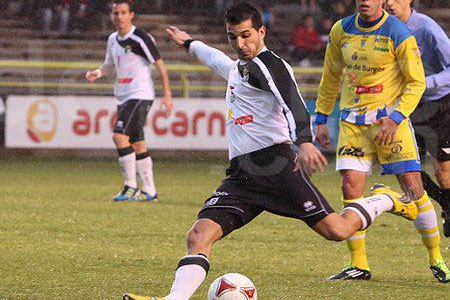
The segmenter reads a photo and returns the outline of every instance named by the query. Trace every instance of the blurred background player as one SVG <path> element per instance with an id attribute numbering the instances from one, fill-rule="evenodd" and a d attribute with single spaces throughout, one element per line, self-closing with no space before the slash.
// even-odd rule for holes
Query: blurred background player
<path id="1" fill-rule="evenodd" d="M 350 203 L 362 197 L 367 177 L 376 156 L 382 165 L 382 174 L 395 174 L 401 187 L 415 202 L 419 209 L 419 214 L 414 223 L 428 252 L 430 268 L 436 278 L 443 283 L 450 281 L 450 271 L 443 259 L 439 249 L 440 238 L 436 214 L 432 204 L 423 188 L 420 160 L 414 135 L 408 117 L 415 109 L 425 88 L 425 75 L 416 40 L 406 25 L 382 9 L 385 0 L 356 0 L 358 14 L 354 14 L 335 23 L 330 33 L 330 40 L 327 48 L 322 79 L 319 87 L 317 103 L 317 138 L 322 146 L 328 147 L 330 141 L 326 121 L 333 109 L 343 75 L 340 104 L 341 116 L 338 142 L 336 168 L 341 174 L 344 204 Z M 370 279 L 371 275 L 365 248 L 365 231 L 359 231 L 347 241 L 351 256 L 351 261 L 342 271 L 329 279 Z"/>
<path id="2" fill-rule="evenodd" d="M 117 30 L 108 37 L 106 56 L 104 64 L 98 69 L 87 72 L 86 77 L 90 83 L 104 76 L 112 77 L 115 70 L 116 78 L 114 91 L 118 101 L 118 115 L 114 130 L 113 139 L 119 155 L 119 162 L 125 181 L 124 188 L 112 199 L 116 201 L 150 201 L 158 199 L 153 178 L 152 161 L 145 143 L 143 127 L 148 113 L 155 97 L 154 85 L 151 75 L 151 64 L 155 64 L 160 74 L 163 86 L 164 94 L 161 104 L 165 106 L 166 112 L 170 113 L 173 107 L 168 75 L 163 61 L 155 45 L 155 41 L 151 35 L 133 25 L 132 22 L 135 16 L 135 7 L 133 0 L 114 0 L 112 7 L 111 18 Z M 142 188 L 139 192 L 136 177 L 137 172 L 142 184 Z"/>
<path id="3" fill-rule="evenodd" d="M 228 110 L 227 131 L 230 165 L 220 187 L 207 199 L 187 237 L 187 255 L 180 260 L 170 294 L 162 299 L 167 300 L 189 300 L 204 280 L 210 267 L 209 258 L 214 243 L 225 236 L 249 223 L 264 211 L 302 220 L 316 232 L 329 240 L 342 241 L 358 230 L 365 228 L 382 212 L 405 210 L 400 214 L 409 219 L 414 219 L 417 214 L 417 206 L 406 196 L 402 201 L 400 195 L 381 185 L 375 186 L 372 192 L 377 195 L 348 204 L 339 215 L 335 213 L 302 169 L 300 163 L 309 171 L 323 168 L 327 160 L 312 143 L 310 117 L 296 84 L 292 68 L 282 59 L 265 47 L 266 28 L 257 9 L 246 3 L 232 4 L 225 15 L 227 36 L 230 44 L 239 57 L 236 62 L 221 51 L 211 47 L 200 41 L 193 40 L 189 34 L 174 27 L 168 29 L 169 35 L 177 45 L 186 47 L 190 53 L 227 80 L 226 104 Z M 123 300 L 149 300 L 154 298 L 125 294 Z M 290 144 L 299 145 L 298 159 L 294 159 Z"/>
<path id="4" fill-rule="evenodd" d="M 439 187 L 426 172 L 422 171 L 422 179 L 426 192 L 441 205 L 444 219 L 444 233 L 445 237 L 450 237 L 450 40 L 442 28 L 431 18 L 414 10 L 411 6 L 412 0 L 386 0 L 386 9 L 405 23 L 410 28 L 416 39 L 421 52 L 426 78 L 426 89 L 419 104 L 411 118 L 421 153 L 429 152 L 432 157 L 432 163 Z"/>

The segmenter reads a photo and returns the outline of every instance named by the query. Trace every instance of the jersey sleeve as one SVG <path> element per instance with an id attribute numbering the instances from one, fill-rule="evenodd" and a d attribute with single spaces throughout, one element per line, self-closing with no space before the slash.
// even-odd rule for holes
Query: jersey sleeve
<path id="1" fill-rule="evenodd" d="M 156 46 L 155 39 L 148 33 L 140 29 L 136 29 L 134 33 L 141 48 L 145 58 L 151 63 L 153 63 L 157 60 L 161 58 L 161 56 Z"/>
<path id="2" fill-rule="evenodd" d="M 415 37 L 411 35 L 411 36 L 404 40 L 396 49 L 396 53 L 397 61 L 402 73 L 405 83 L 398 107 L 396 110 L 406 118 L 414 111 L 419 102 L 426 87 L 425 78 L 425 74 L 418 46 Z"/>
<path id="3" fill-rule="evenodd" d="M 341 39 L 343 34 L 342 21 L 338 21 L 334 25 L 329 34 L 329 42 L 326 49 L 323 72 L 319 87 L 316 105 L 316 112 L 325 115 L 330 115 L 333 110 L 336 99 L 338 95 L 343 72 L 345 66 L 341 49 Z"/>
<path id="4" fill-rule="evenodd" d="M 109 38 L 107 42 L 107 46 L 105 58 L 104 63 L 106 65 L 113 65 L 114 63 L 112 51 L 112 47 L 111 38 Z"/>
<path id="5" fill-rule="evenodd" d="M 427 76 L 426 79 L 427 91 L 436 92 L 440 89 L 446 87 L 450 87 L 450 40 L 446 34 L 440 26 L 436 24 L 433 31 L 429 32 L 430 37 L 429 38 L 433 46 L 433 50 L 442 68 L 441 72 Z"/>
<path id="6" fill-rule="evenodd" d="M 189 46 L 189 53 L 193 55 L 198 58 L 201 62 L 209 67 L 219 75 L 227 80 L 232 69 L 236 64 L 231 58 L 221 51 L 215 48 L 209 46 L 200 41 L 192 41 Z"/>
<path id="7" fill-rule="evenodd" d="M 260 68 L 266 83 L 262 82 L 264 80 L 259 80 L 261 85 L 269 88 L 278 101 L 283 110 L 288 122 L 291 138 L 294 144 L 299 145 L 305 142 L 312 142 L 313 138 L 311 127 L 311 119 L 309 113 L 297 86 L 292 68 L 284 61 L 270 52 L 266 51 L 253 60 Z"/>

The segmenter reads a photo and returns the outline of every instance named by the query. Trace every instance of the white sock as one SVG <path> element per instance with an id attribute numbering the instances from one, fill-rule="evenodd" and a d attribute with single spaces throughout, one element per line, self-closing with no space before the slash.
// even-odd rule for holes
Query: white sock
<path id="1" fill-rule="evenodd" d="M 136 169 L 142 184 L 142 191 L 143 191 L 152 196 L 156 195 L 156 190 L 153 177 L 153 165 L 152 160 L 150 156 L 144 157 L 146 158 L 136 160 Z"/>
<path id="2" fill-rule="evenodd" d="M 351 210 L 358 214 L 362 222 L 362 228 L 359 230 L 364 230 L 380 215 L 384 212 L 392 211 L 393 207 L 393 202 L 389 196 L 383 194 L 380 194 L 365 198 L 359 199 L 353 202 L 348 204 L 344 207 L 342 211 Z"/>
<path id="3" fill-rule="evenodd" d="M 209 269 L 209 262 L 207 258 L 201 255 L 186 255 L 180 262 L 178 268 L 176 272 L 174 281 L 169 295 L 165 297 L 168 300 L 188 300 L 195 292 L 199 287 L 206 277 L 207 273 Z"/>
<path id="4" fill-rule="evenodd" d="M 136 156 L 134 152 L 131 153 L 123 156 L 119 156 L 119 164 L 123 175 L 125 180 L 124 184 L 128 186 L 133 188 L 137 188 L 136 175 Z"/>

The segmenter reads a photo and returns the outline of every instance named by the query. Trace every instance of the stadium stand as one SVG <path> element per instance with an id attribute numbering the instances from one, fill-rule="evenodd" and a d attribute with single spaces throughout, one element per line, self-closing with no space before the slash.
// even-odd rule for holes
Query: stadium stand
<path id="1" fill-rule="evenodd" d="M 24 62 L 43 61 L 82 62 L 87 64 L 100 63 L 104 60 L 105 41 L 112 28 L 108 21 L 98 23 L 107 25 L 84 32 L 75 32 L 62 38 L 43 39 L 41 33 L 30 19 L 6 15 L 0 21 L 0 64 L 9 61 L 9 64 L 3 64 L 0 69 L 0 94 L 26 94 L 30 93 L 49 94 L 90 94 L 111 95 L 110 86 L 97 85 L 97 90 L 85 85 L 84 73 L 88 68 L 53 67 L 47 68 L 29 66 Z M 208 12 L 211 8 L 203 8 L 203 13 L 198 15 L 174 14 L 179 12 L 175 6 L 165 7 L 169 14 L 153 14 L 139 15 L 135 23 L 153 34 L 167 64 L 185 64 L 189 66 L 198 66 L 195 59 L 185 54 L 183 50 L 168 42 L 165 31 L 169 25 L 176 25 L 190 32 L 194 37 L 222 50 L 234 57 L 233 53 L 227 44 L 226 37 L 223 31 L 223 24 L 214 17 L 208 17 Z M 288 44 L 292 29 L 304 12 L 298 1 L 278 1 L 278 4 L 271 7 L 275 21 L 268 35 L 267 42 L 269 47 L 289 60 Z M 180 72 L 175 68 L 171 68 L 171 81 L 176 88 L 174 92 L 175 96 L 183 96 L 183 86 L 190 85 L 194 87 L 190 92 L 190 96 L 223 96 L 223 80 L 209 72 L 198 72 L 195 67 L 191 70 Z M 307 73 L 295 72 L 303 93 L 309 99 L 315 99 L 315 89 L 320 79 L 320 71 Z M 423 12 L 432 15 L 450 34 L 450 9 L 432 8 Z M 316 60 L 313 65 L 321 65 L 321 60 Z M 109 81 L 103 78 L 100 83 L 104 85 Z M 316 12 L 314 17 L 320 20 L 320 15 Z M 194 0 L 192 6 L 198 6 Z M 299 14 L 292 14 L 293 10 Z"/>

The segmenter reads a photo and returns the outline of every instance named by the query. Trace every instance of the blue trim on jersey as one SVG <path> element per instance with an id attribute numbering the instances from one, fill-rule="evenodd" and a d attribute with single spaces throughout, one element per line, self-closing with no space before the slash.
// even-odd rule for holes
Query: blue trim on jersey
<path id="1" fill-rule="evenodd" d="M 341 120 L 345 120 L 349 117 L 350 113 L 350 111 L 346 110 L 342 110 L 341 113 Z"/>
<path id="2" fill-rule="evenodd" d="M 377 30 L 366 32 L 361 31 L 356 27 L 355 22 L 356 14 L 350 16 L 343 19 L 341 23 L 344 31 L 346 33 L 354 35 L 377 35 L 381 36 L 388 37 L 393 40 L 394 44 L 394 49 L 396 49 L 401 43 L 412 35 L 410 30 L 407 25 L 397 18 L 391 15 L 389 15 L 383 24 Z"/>
<path id="3" fill-rule="evenodd" d="M 408 172 L 415 172 L 415 171 L 419 172 L 422 170 L 421 167 L 420 160 L 407 160 L 409 161 L 404 161 L 385 164 L 382 164 L 382 169 L 381 173 L 384 175 L 385 174 L 400 174 Z"/>
<path id="4" fill-rule="evenodd" d="M 398 126 L 405 118 L 405 116 L 403 114 L 396 110 L 394 110 L 389 116 L 390 120 L 391 118 Z"/>
<path id="5" fill-rule="evenodd" d="M 377 113 L 376 118 L 377 120 L 383 117 L 387 116 L 387 110 L 385 106 L 383 109 L 377 109 Z"/>
<path id="6" fill-rule="evenodd" d="M 320 113 L 317 113 L 316 116 L 314 123 L 317 125 L 324 124 L 328 123 L 327 122 L 328 116 L 324 114 Z"/>
<path id="7" fill-rule="evenodd" d="M 365 119 L 366 115 L 364 114 L 358 114 L 357 116 L 356 114 L 355 120 L 355 124 L 360 125 L 364 125 L 365 123 Z"/>

